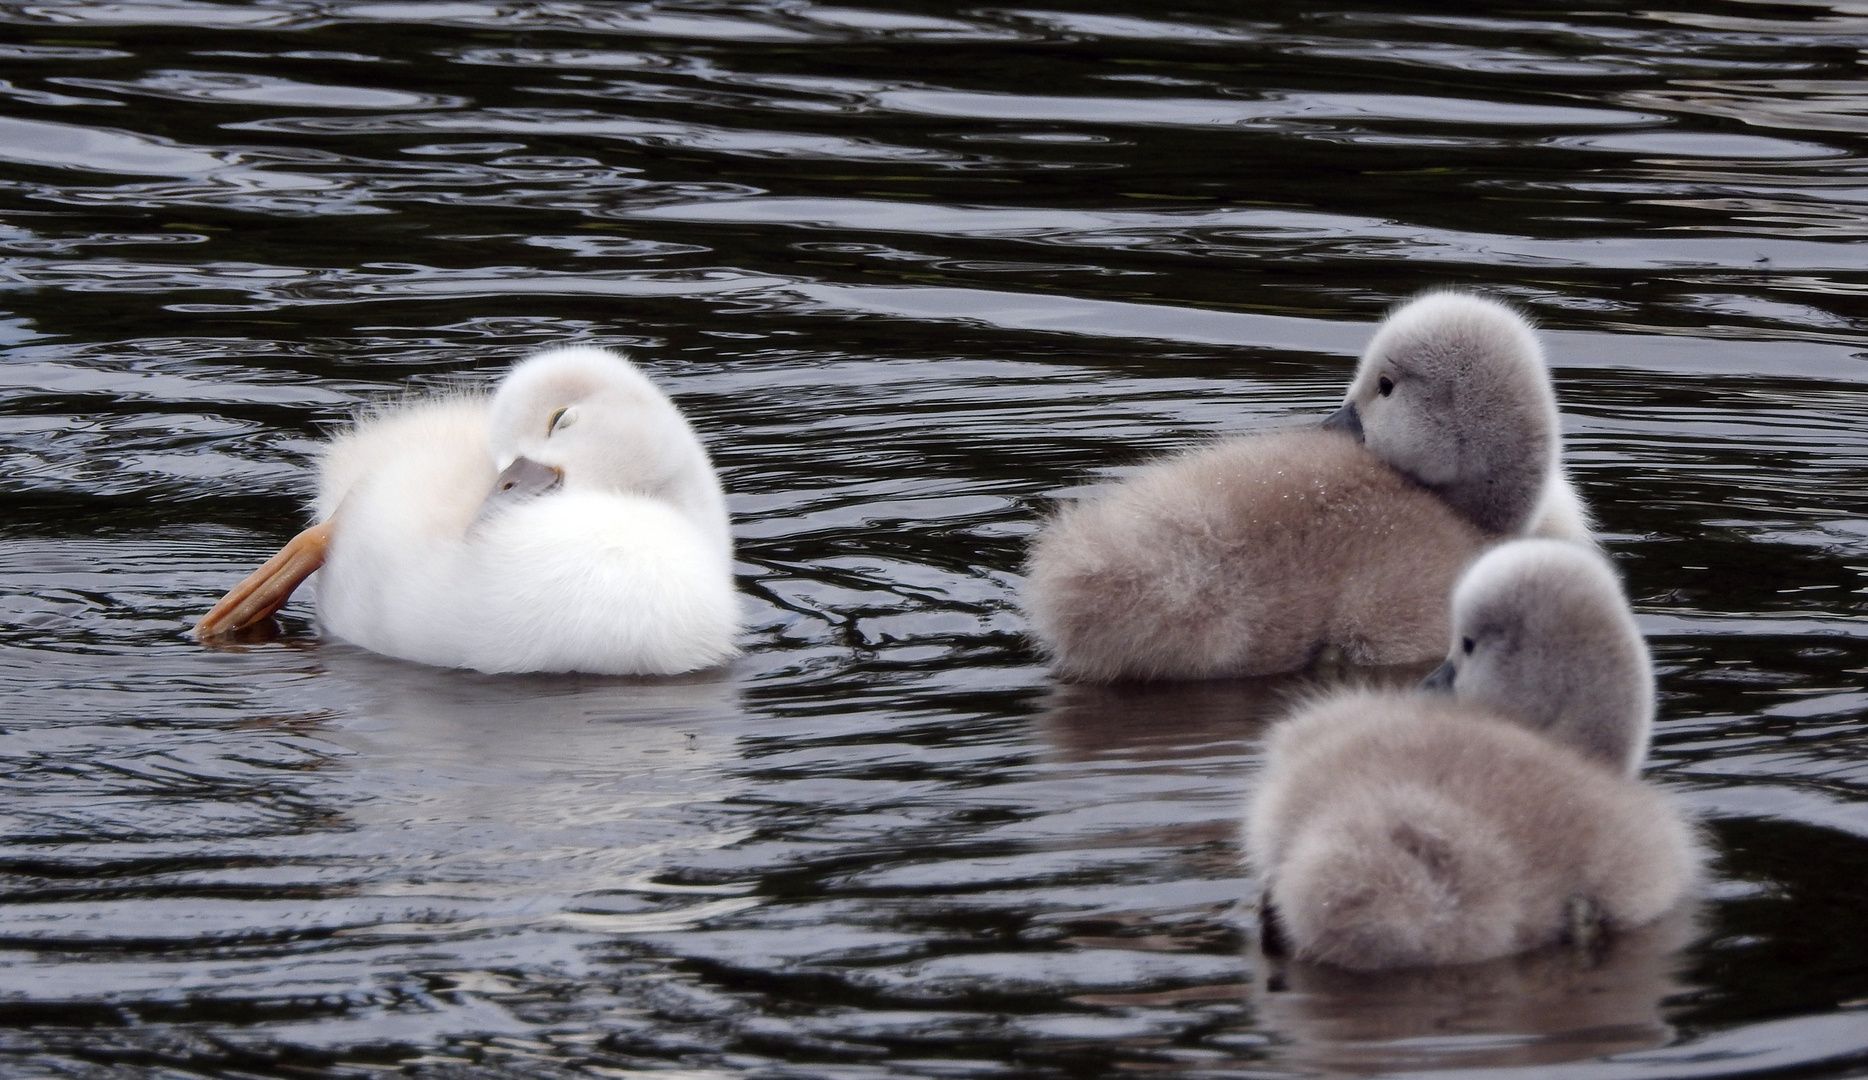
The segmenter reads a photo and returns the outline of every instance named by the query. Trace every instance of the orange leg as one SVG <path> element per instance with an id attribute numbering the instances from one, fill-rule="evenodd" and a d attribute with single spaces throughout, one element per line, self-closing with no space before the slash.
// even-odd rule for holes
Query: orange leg
<path id="1" fill-rule="evenodd" d="M 332 525 L 327 521 L 307 529 L 296 536 L 275 555 L 226 594 L 195 626 L 194 633 L 199 640 L 209 641 L 235 633 L 268 618 L 286 603 L 298 585 L 323 564 L 332 533 Z"/>

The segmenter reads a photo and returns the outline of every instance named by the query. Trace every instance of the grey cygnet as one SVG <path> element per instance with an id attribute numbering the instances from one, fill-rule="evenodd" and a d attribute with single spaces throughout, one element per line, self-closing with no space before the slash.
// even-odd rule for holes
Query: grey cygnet
<path id="1" fill-rule="evenodd" d="M 1424 295 L 1389 315 L 1363 355 L 1343 406 L 1322 426 L 1235 437 L 1155 464 L 1101 497 L 1068 506 L 1042 527 L 1032 545 L 1022 599 L 1033 633 L 1061 676 L 1087 682 L 1259 675 L 1301 669 L 1329 648 L 1356 665 L 1423 662 L 1438 655 L 1447 631 L 1447 596 L 1460 571 L 1480 552 L 1504 538 L 1532 535 L 1588 541 L 1588 515 L 1561 468 L 1558 412 L 1542 350 L 1529 325 L 1507 306 L 1478 296 L 1449 292 Z"/>
<path id="2" fill-rule="evenodd" d="M 1454 636 L 1449 661 L 1412 693 L 1344 692 L 1313 703 L 1273 729 L 1265 768 L 1245 820 L 1246 856 L 1263 883 L 1266 911 L 1293 957 L 1354 969 L 1382 969 L 1475 962 L 1648 923 L 1675 906 L 1698 879 L 1702 857 L 1694 830 L 1666 796 L 1638 779 L 1653 714 L 1653 683 L 1648 656 L 1613 571 L 1592 548 L 1558 541 L 1528 540 L 1504 544 L 1483 556 L 1461 580 L 1453 601 Z"/>

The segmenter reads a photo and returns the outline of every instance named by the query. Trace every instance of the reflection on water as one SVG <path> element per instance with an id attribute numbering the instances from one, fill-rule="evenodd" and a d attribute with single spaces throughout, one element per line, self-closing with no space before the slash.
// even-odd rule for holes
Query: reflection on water
<path id="1" fill-rule="evenodd" d="M 1850 1073 L 1868 1053 L 1860 883 L 1868 873 L 1863 574 L 1868 571 L 1868 424 L 1858 17 L 1835 5 L 1699 1 L 1665 12 L 1203 3 L 963 10 L 920 3 L 129 3 L 0 3 L 0 829 L 0 1071 L 30 1075 L 571 1075 L 648 1069 L 785 1076 L 1220 1076 L 1420 1070 L 1587 1078 Z M 1554 952 L 1461 971 L 1370 977 L 1262 963 L 1235 831 L 1271 718 L 1330 678 L 1117 688 L 1056 686 L 1028 648 L 1014 601 L 1026 537 L 1050 506 L 1164 451 L 1322 413 L 1385 307 L 1434 285 L 1485 287 L 1541 318 L 1565 411 L 1569 458 L 1659 657 L 1663 703 L 1652 773 L 1704 819 L 1719 861 L 1701 911 L 1584 957 Z M 182 633 L 211 600 L 298 528 L 316 440 L 367 402 L 488 380 L 525 352 L 567 341 L 623 348 L 672 393 L 708 443 L 730 492 L 749 628 L 733 669 L 694 681 L 502 679 L 408 667 L 318 639 L 304 607 L 287 608 L 278 640 L 210 652 Z"/>
<path id="2" fill-rule="evenodd" d="M 1368 974 L 1294 962 L 1269 965 L 1255 988 L 1262 1021 L 1280 1038 L 1279 1059 L 1302 1069 L 1361 1074 L 1407 1069 L 1489 1068 L 1540 1066 L 1664 1046 L 1673 1040 L 1676 1030 L 1664 1019 L 1663 1003 L 1687 988 L 1679 981 L 1679 949 L 1696 936 L 1692 911 L 1678 911 L 1658 923 L 1607 939 L 1588 953 L 1562 946 L 1483 964 Z"/>
<path id="3" fill-rule="evenodd" d="M 1036 720 L 1037 731 L 1057 760 L 1094 762 L 1100 759 L 1145 761 L 1190 754 L 1199 758 L 1220 747 L 1243 751 L 1262 737 L 1268 725 L 1316 689 L 1308 675 L 1158 684 L 1059 684 L 1050 691 Z"/>
<path id="4" fill-rule="evenodd" d="M 424 853 L 419 890 L 462 888 L 481 899 L 507 892 L 531 908 L 538 906 L 537 883 L 548 879 L 559 894 L 616 888 L 657 865 L 670 844 L 724 844 L 740 838 L 682 818 L 683 807 L 723 800 L 738 787 L 731 775 L 739 691 L 726 679 L 635 680 L 563 677 L 492 678 L 396 663 L 333 644 L 320 649 L 322 691 L 344 702 L 342 716 L 319 728 L 320 736 L 345 750 L 346 788 L 362 796 L 343 814 L 349 845 L 367 849 L 377 833 L 384 858 L 413 849 Z M 383 887 L 397 893 L 410 886 L 393 878 Z"/>

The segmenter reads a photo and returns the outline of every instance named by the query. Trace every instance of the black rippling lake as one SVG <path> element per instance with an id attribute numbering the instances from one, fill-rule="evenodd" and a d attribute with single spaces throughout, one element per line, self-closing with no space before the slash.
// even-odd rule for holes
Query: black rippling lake
<path id="1" fill-rule="evenodd" d="M 915 0 L 583 2 L 77 0 L 0 6 L 0 1075 L 39 1078 L 342 1077 L 1249 1077 L 1412 1071 L 1585 1079 L 1859 1075 L 1868 1065 L 1868 96 L 1868 9 L 1857 3 L 1661 0 L 1659 5 L 1065 1 L 1057 7 L 947 6 Z M 1700 906 L 1604 951 L 1380 978 L 1260 970 L 1235 830 L 1267 725 L 1291 682 L 1094 690 L 1056 684 L 1024 639 L 1014 599 L 1026 537 L 1055 499 L 1204 438 L 1323 414 L 1383 311 L 1430 286 L 1483 288 L 1541 321 L 1565 408 L 1570 460 L 1655 650 L 1663 699 L 1650 775 L 1701 816 L 1717 858 Z M 490 379 L 526 352 L 569 341 L 622 347 L 672 393 L 709 444 L 730 494 L 748 622 L 745 656 L 723 676 L 666 681 L 487 677 L 391 662 L 318 637 L 301 602 L 273 643 L 214 652 L 185 637 L 192 618 L 300 526 L 315 442 L 367 402 Z"/>

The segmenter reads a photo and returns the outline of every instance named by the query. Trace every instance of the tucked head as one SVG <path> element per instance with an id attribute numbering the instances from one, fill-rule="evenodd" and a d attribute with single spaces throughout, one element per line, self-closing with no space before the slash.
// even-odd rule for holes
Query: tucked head
<path id="1" fill-rule="evenodd" d="M 502 380 L 491 402 L 489 443 L 501 476 L 486 509 L 558 488 L 620 492 L 679 500 L 697 481 L 713 486 L 711 467 L 690 428 L 670 400 L 622 356 L 600 348 L 572 347 L 543 352 L 520 363 Z"/>
<path id="2" fill-rule="evenodd" d="M 1557 410 L 1541 348 L 1529 325 L 1507 306 L 1475 295 L 1446 292 L 1425 294 L 1392 313 L 1378 329 L 1361 360 L 1342 409 L 1325 425 L 1353 431 L 1380 458 L 1432 489 L 1482 527 L 1497 533 L 1517 533 L 1531 520 L 1554 469 L 1559 451 Z"/>
<path id="3" fill-rule="evenodd" d="M 1562 540 L 1522 540 L 1499 545 L 1474 563 L 1456 586 L 1452 600 L 1453 641 L 1448 660 L 1426 684 L 1510 717 L 1618 770 L 1635 773 L 1646 754 L 1654 708 L 1654 686 L 1649 655 L 1614 572 L 1595 550 Z"/>

